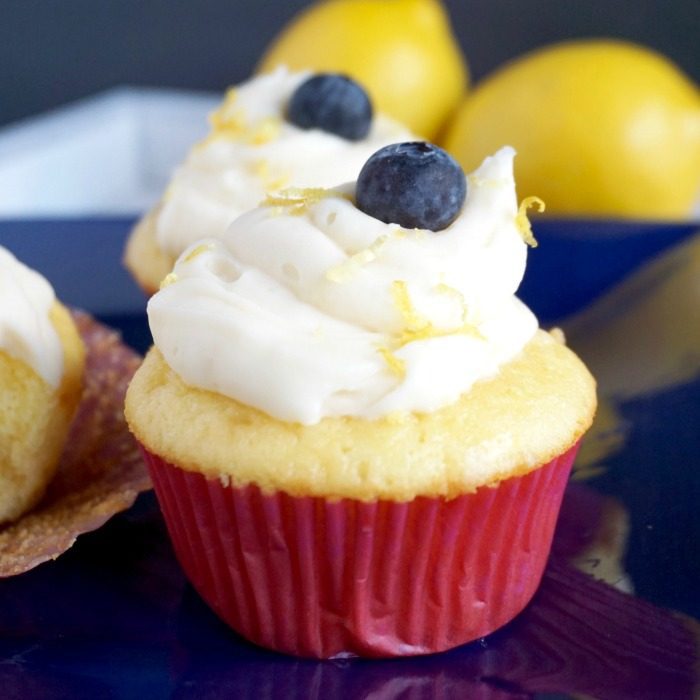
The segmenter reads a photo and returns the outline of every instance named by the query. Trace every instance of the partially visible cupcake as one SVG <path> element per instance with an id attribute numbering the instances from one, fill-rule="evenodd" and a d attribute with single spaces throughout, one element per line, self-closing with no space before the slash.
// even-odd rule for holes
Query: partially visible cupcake
<path id="1" fill-rule="evenodd" d="M 69 312 L 57 301 L 50 285 L 41 275 L 25 266 L 4 248 L 0 248 L 0 403 L 0 524 L 15 520 L 38 502 L 55 472 L 73 416 L 80 401 L 84 363 L 84 346 Z"/>
<path id="2" fill-rule="evenodd" d="M 236 220 L 221 239 L 202 241 L 186 251 L 147 308 L 155 345 L 127 390 L 126 419 L 143 448 L 175 550 L 190 580 L 207 602 L 238 632 L 261 646 L 305 657 L 396 656 L 439 652 L 485 635 L 511 620 L 529 601 L 541 578 L 568 473 L 581 436 L 590 425 L 596 405 L 594 381 L 582 363 L 557 337 L 538 329 L 534 316 L 514 295 L 526 266 L 526 240 L 532 240 L 522 206 L 518 208 L 512 171 L 513 149 L 503 149 L 467 178 L 445 152 L 426 144 L 411 143 L 383 149 L 369 160 L 355 183 L 335 190 L 286 193 Z"/>
<path id="3" fill-rule="evenodd" d="M 211 117 L 211 133 L 204 141 L 193 148 L 186 161 L 176 172 L 160 204 L 137 224 L 128 242 L 125 261 L 140 286 L 150 293 L 155 291 L 178 257 L 188 246 L 203 237 L 219 237 L 237 216 L 259 205 L 268 193 L 290 187 L 306 188 L 329 187 L 356 179 L 361 167 L 370 155 L 382 146 L 411 138 L 409 131 L 384 115 L 374 113 L 364 88 L 348 78 L 333 74 L 291 73 L 281 68 L 272 73 L 256 77 L 228 91 L 223 104 Z"/>

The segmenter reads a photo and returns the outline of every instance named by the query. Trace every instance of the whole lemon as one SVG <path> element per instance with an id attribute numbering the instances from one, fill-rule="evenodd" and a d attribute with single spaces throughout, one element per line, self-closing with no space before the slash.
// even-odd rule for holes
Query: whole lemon
<path id="1" fill-rule="evenodd" d="M 446 12 L 438 0 L 328 0 L 313 5 L 296 16 L 273 41 L 265 53 L 258 69 L 262 73 L 283 64 L 292 69 L 308 69 L 346 73 L 364 85 L 379 110 L 393 117 L 426 138 L 433 138 L 459 103 L 468 82 L 467 66 L 452 33 Z"/>
<path id="2" fill-rule="evenodd" d="M 516 173 L 519 189 L 523 194 L 534 194 L 545 200 L 549 213 L 640 218 L 687 218 L 700 191 L 700 93 L 697 86 L 666 58 L 645 48 L 612 40 L 588 40 L 565 43 L 544 48 L 508 64 L 479 85 L 466 99 L 446 133 L 443 145 L 469 170 L 477 166 L 484 157 L 505 143 L 517 149 Z"/>

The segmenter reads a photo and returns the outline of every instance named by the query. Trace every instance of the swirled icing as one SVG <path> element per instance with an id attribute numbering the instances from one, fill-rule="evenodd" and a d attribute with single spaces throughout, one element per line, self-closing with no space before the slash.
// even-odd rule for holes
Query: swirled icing
<path id="1" fill-rule="evenodd" d="M 525 270 L 526 248 L 517 220 L 518 211 L 512 165 L 514 150 L 504 147 L 470 176 L 467 198 L 459 217 L 444 231 L 407 230 L 367 216 L 353 205 L 354 184 L 328 191 L 291 192 L 239 217 L 219 240 L 202 240 L 182 254 L 163 288 L 149 301 L 148 314 L 154 341 L 168 364 L 189 385 L 215 391 L 257 408 L 280 420 L 312 424 L 332 415 L 374 419 L 400 411 L 430 412 L 454 401 L 478 380 L 496 375 L 499 366 L 516 356 L 536 331 L 537 322 L 531 311 L 514 296 Z"/>

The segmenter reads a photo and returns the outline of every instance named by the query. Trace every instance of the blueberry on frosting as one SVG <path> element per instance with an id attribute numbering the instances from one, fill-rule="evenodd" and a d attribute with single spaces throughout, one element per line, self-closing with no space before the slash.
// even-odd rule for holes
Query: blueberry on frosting
<path id="1" fill-rule="evenodd" d="M 365 137 L 369 132 L 372 119 L 372 105 L 366 92 L 359 84 L 344 75 L 327 73 L 321 73 L 313 76 L 301 84 L 292 95 L 287 111 L 287 120 L 303 129 L 317 128 L 355 142 Z"/>
<path id="2" fill-rule="evenodd" d="M 440 231 L 450 225 L 458 216 L 466 196 L 466 178 L 459 164 L 446 152 L 433 144 L 422 142 L 406 142 L 387 146 L 379 150 L 370 157 L 361 170 L 356 184 L 356 204 L 361 211 L 384 222 L 397 224 L 404 228 L 416 228 Z"/>

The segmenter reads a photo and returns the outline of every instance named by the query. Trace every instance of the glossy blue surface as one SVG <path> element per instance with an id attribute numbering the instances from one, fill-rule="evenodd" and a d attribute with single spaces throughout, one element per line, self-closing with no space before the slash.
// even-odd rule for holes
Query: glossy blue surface
<path id="1" fill-rule="evenodd" d="M 542 323 L 548 323 L 579 310 L 651 257 L 688 237 L 698 229 L 698 224 L 649 223 L 636 223 L 621 221 L 553 220 L 542 218 L 533 222 L 533 229 L 539 246 L 529 252 L 526 273 L 518 294 L 537 314 Z"/>
<path id="2" fill-rule="evenodd" d="M 487 639 L 432 657 L 386 661 L 313 662 L 288 658 L 251 646 L 228 629 L 211 613 L 187 584 L 174 557 L 152 493 L 143 495 L 130 511 L 116 517 L 98 531 L 81 537 L 69 553 L 26 574 L 0 581 L 0 697 L 5 698 L 299 698 L 447 699 L 472 698 L 495 700 L 581 696 L 649 700 L 692 698 L 698 687 L 699 624 L 688 617 L 700 618 L 700 473 L 695 467 L 700 446 L 700 378 L 680 386 L 618 404 L 629 431 L 624 448 L 606 461 L 606 471 L 586 485 L 569 484 L 551 557 L 542 585 L 530 605 L 517 619 Z M 149 343 L 142 298 L 118 262 L 129 221 L 92 222 L 0 222 L 0 243 L 45 273 L 66 301 L 87 308 L 122 330 L 130 343 L 143 350 Z M 628 513 L 631 527 L 624 567 L 635 587 L 636 597 L 626 595 L 577 571 L 570 562 L 600 528 L 608 494 Z M 550 246 L 544 239 L 557 236 L 555 223 L 535 227 L 542 246 L 529 259 Z M 573 303 L 566 286 L 559 288 L 557 315 Z M 551 293 L 549 272 L 529 283 Z M 668 244 L 691 231 L 669 228 L 663 240 Z M 603 267 L 608 257 L 591 253 L 588 264 Z M 636 249 L 636 265 L 650 250 Z M 530 299 L 537 309 L 538 290 Z"/>

